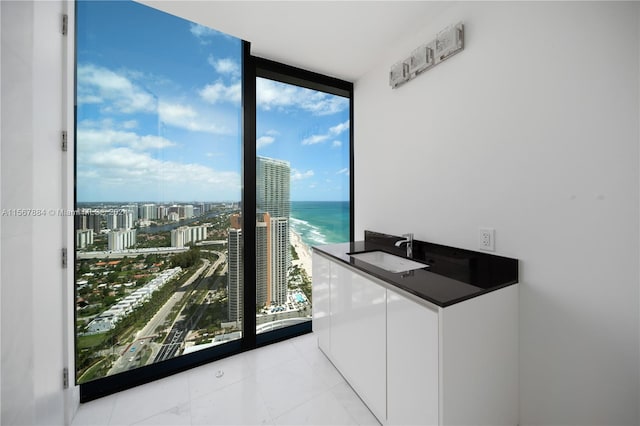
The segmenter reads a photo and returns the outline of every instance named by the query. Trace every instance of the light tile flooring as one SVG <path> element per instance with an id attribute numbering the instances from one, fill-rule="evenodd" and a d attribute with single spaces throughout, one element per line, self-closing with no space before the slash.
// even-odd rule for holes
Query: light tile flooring
<path id="1" fill-rule="evenodd" d="M 316 336 L 312 333 L 218 361 L 151 383 L 131 389 L 81 405 L 73 421 L 72 426 L 95 425 L 322 425 L 380 425 L 375 418 L 337 371 L 318 348 Z"/>

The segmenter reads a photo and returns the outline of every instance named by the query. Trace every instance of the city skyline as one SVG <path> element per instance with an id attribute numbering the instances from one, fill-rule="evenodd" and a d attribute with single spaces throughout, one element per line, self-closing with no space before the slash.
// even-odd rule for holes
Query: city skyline
<path id="1" fill-rule="evenodd" d="M 78 40 L 77 45 L 77 121 L 76 148 L 77 202 L 153 200 L 159 202 L 201 200 L 236 202 L 241 199 L 242 158 L 241 99 L 241 40 L 205 27 L 161 13 L 141 4 L 127 2 L 79 2 Z M 284 160 L 291 164 L 291 199 L 298 201 L 339 201 L 348 199 L 349 163 L 349 100 L 345 98 L 264 79 L 257 79 L 257 154 Z M 113 22 L 118 22 L 118 31 L 114 31 Z"/>

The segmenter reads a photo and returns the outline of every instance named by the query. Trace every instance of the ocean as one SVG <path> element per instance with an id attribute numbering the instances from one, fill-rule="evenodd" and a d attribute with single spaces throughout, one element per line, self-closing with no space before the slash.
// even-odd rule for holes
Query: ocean
<path id="1" fill-rule="evenodd" d="M 350 210 L 348 201 L 292 201 L 291 206 L 290 219 L 292 229 L 301 236 L 304 243 L 311 247 L 317 245 L 348 242 L 350 238 L 349 231 Z"/>

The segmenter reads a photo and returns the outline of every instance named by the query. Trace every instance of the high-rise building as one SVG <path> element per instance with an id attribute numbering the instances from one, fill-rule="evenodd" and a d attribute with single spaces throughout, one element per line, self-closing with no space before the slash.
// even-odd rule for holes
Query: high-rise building
<path id="1" fill-rule="evenodd" d="M 116 215 L 117 219 L 117 229 L 132 229 L 133 227 L 133 216 L 132 212 L 128 211 L 121 211 Z"/>
<path id="2" fill-rule="evenodd" d="M 180 216 L 186 219 L 188 219 L 194 217 L 194 206 L 192 205 L 182 205 L 184 206 L 180 206 Z"/>
<path id="3" fill-rule="evenodd" d="M 140 215 L 139 215 L 141 219 L 150 220 L 154 220 L 158 219 L 158 210 L 156 204 L 145 204 L 141 206 L 140 207 Z"/>
<path id="4" fill-rule="evenodd" d="M 175 229 L 171 230 L 171 247 L 184 247 L 190 243 L 194 243 L 198 241 L 206 240 L 207 236 L 207 226 L 196 226 L 192 227 L 182 226 Z"/>
<path id="5" fill-rule="evenodd" d="M 243 245 L 242 230 L 238 228 L 230 228 L 228 235 L 228 253 L 227 257 L 228 279 L 228 299 L 229 321 L 236 321 L 239 325 L 242 321 L 243 307 L 243 287 L 244 283 L 243 264 Z"/>
<path id="6" fill-rule="evenodd" d="M 257 157 L 256 170 L 256 196 L 257 210 L 268 213 L 273 217 L 283 217 L 289 219 L 290 215 L 290 166 L 288 162 L 264 157 Z"/>
<path id="7" fill-rule="evenodd" d="M 270 223 L 268 235 L 269 276 L 268 285 L 268 303 L 281 304 L 286 302 L 287 290 L 287 271 L 291 264 L 289 229 L 290 205 L 290 166 L 288 162 L 264 157 L 257 157 L 256 170 L 256 205 L 258 212 L 268 213 L 270 217 Z"/>
<path id="8" fill-rule="evenodd" d="M 236 229 L 241 229 L 242 227 L 242 218 L 240 214 L 232 214 L 230 217 L 230 227 Z"/>
<path id="9" fill-rule="evenodd" d="M 178 217 L 180 217 L 179 210 L 179 206 L 175 204 L 173 205 L 168 207 L 167 210 L 167 214 L 168 216 L 172 214 L 173 212 Z"/>
<path id="10" fill-rule="evenodd" d="M 235 214 L 230 217 L 231 224 L 228 239 L 228 269 L 229 303 L 230 321 L 238 321 L 242 316 L 242 303 L 238 298 L 242 296 L 241 290 L 243 282 L 238 282 L 243 276 L 242 271 L 236 271 L 235 268 L 244 266 L 241 261 L 243 245 L 241 232 L 242 222 L 240 215 Z M 271 300 L 270 284 L 271 280 L 270 243 L 270 233 L 271 221 L 268 213 L 259 213 L 257 217 L 256 230 L 256 303 L 258 307 L 269 305 Z"/>
<path id="11" fill-rule="evenodd" d="M 166 206 L 162 205 L 159 205 L 157 209 L 158 215 L 158 219 L 162 220 L 166 218 L 168 215 L 168 209 Z"/>
<path id="12" fill-rule="evenodd" d="M 79 214 L 81 215 L 76 215 L 74 218 L 74 222 L 75 230 L 81 230 L 88 229 L 88 214 Z"/>
<path id="13" fill-rule="evenodd" d="M 115 230 L 119 229 L 118 222 L 118 215 L 115 213 L 110 213 L 105 216 L 106 218 L 106 225 L 107 229 L 114 230 Z"/>
<path id="14" fill-rule="evenodd" d="M 269 300 L 278 304 L 282 304 L 286 302 L 287 298 L 287 272 L 291 263 L 289 235 L 289 222 L 287 218 L 281 217 L 270 218 L 270 231 L 269 246 L 270 261 Z"/>
<path id="15" fill-rule="evenodd" d="M 289 229 L 290 199 L 290 167 L 288 162 L 257 156 L 256 243 L 256 303 L 258 307 L 285 303 L 287 296 L 287 272 L 291 263 Z M 243 259 L 242 216 L 233 213 L 230 217 L 230 227 L 228 237 L 228 281 L 229 321 L 239 321 L 242 317 Z"/>
<path id="16" fill-rule="evenodd" d="M 94 242 L 94 233 L 93 229 L 77 229 L 76 232 L 76 248 L 81 249 L 85 248 L 89 245 L 92 245 Z"/>
<path id="17" fill-rule="evenodd" d="M 138 204 L 130 204 L 126 205 L 123 205 L 122 208 L 123 210 L 131 212 L 133 221 L 137 221 L 139 218 L 139 211 Z"/>
<path id="18" fill-rule="evenodd" d="M 133 228 L 134 224 L 133 213 L 130 211 L 123 208 L 123 209 L 113 213 L 108 213 L 106 216 L 106 222 L 107 228 L 112 230 L 125 229 L 129 229 Z"/>
<path id="19" fill-rule="evenodd" d="M 257 215 L 256 230 L 256 303 L 258 307 L 269 305 L 271 301 L 271 279 L 270 244 L 269 245 L 271 222 L 269 213 L 260 213 Z"/>
<path id="20" fill-rule="evenodd" d="M 132 246 L 136 244 L 136 229 L 131 229 L 129 230 L 121 230 L 113 231 L 109 232 L 107 240 L 108 240 L 108 250 L 112 251 L 116 251 L 123 250 Z"/>
<path id="21" fill-rule="evenodd" d="M 90 212 L 92 213 L 85 213 L 75 216 L 75 230 L 81 230 L 92 229 L 95 234 L 99 234 L 101 230 L 101 214 Z"/>

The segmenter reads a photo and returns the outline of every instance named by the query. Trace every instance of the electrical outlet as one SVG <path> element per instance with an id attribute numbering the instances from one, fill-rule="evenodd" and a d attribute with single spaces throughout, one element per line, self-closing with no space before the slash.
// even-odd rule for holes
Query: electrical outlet
<path id="1" fill-rule="evenodd" d="M 479 237 L 478 244 L 480 249 L 491 251 L 495 251 L 495 230 L 491 228 L 479 228 Z"/>

